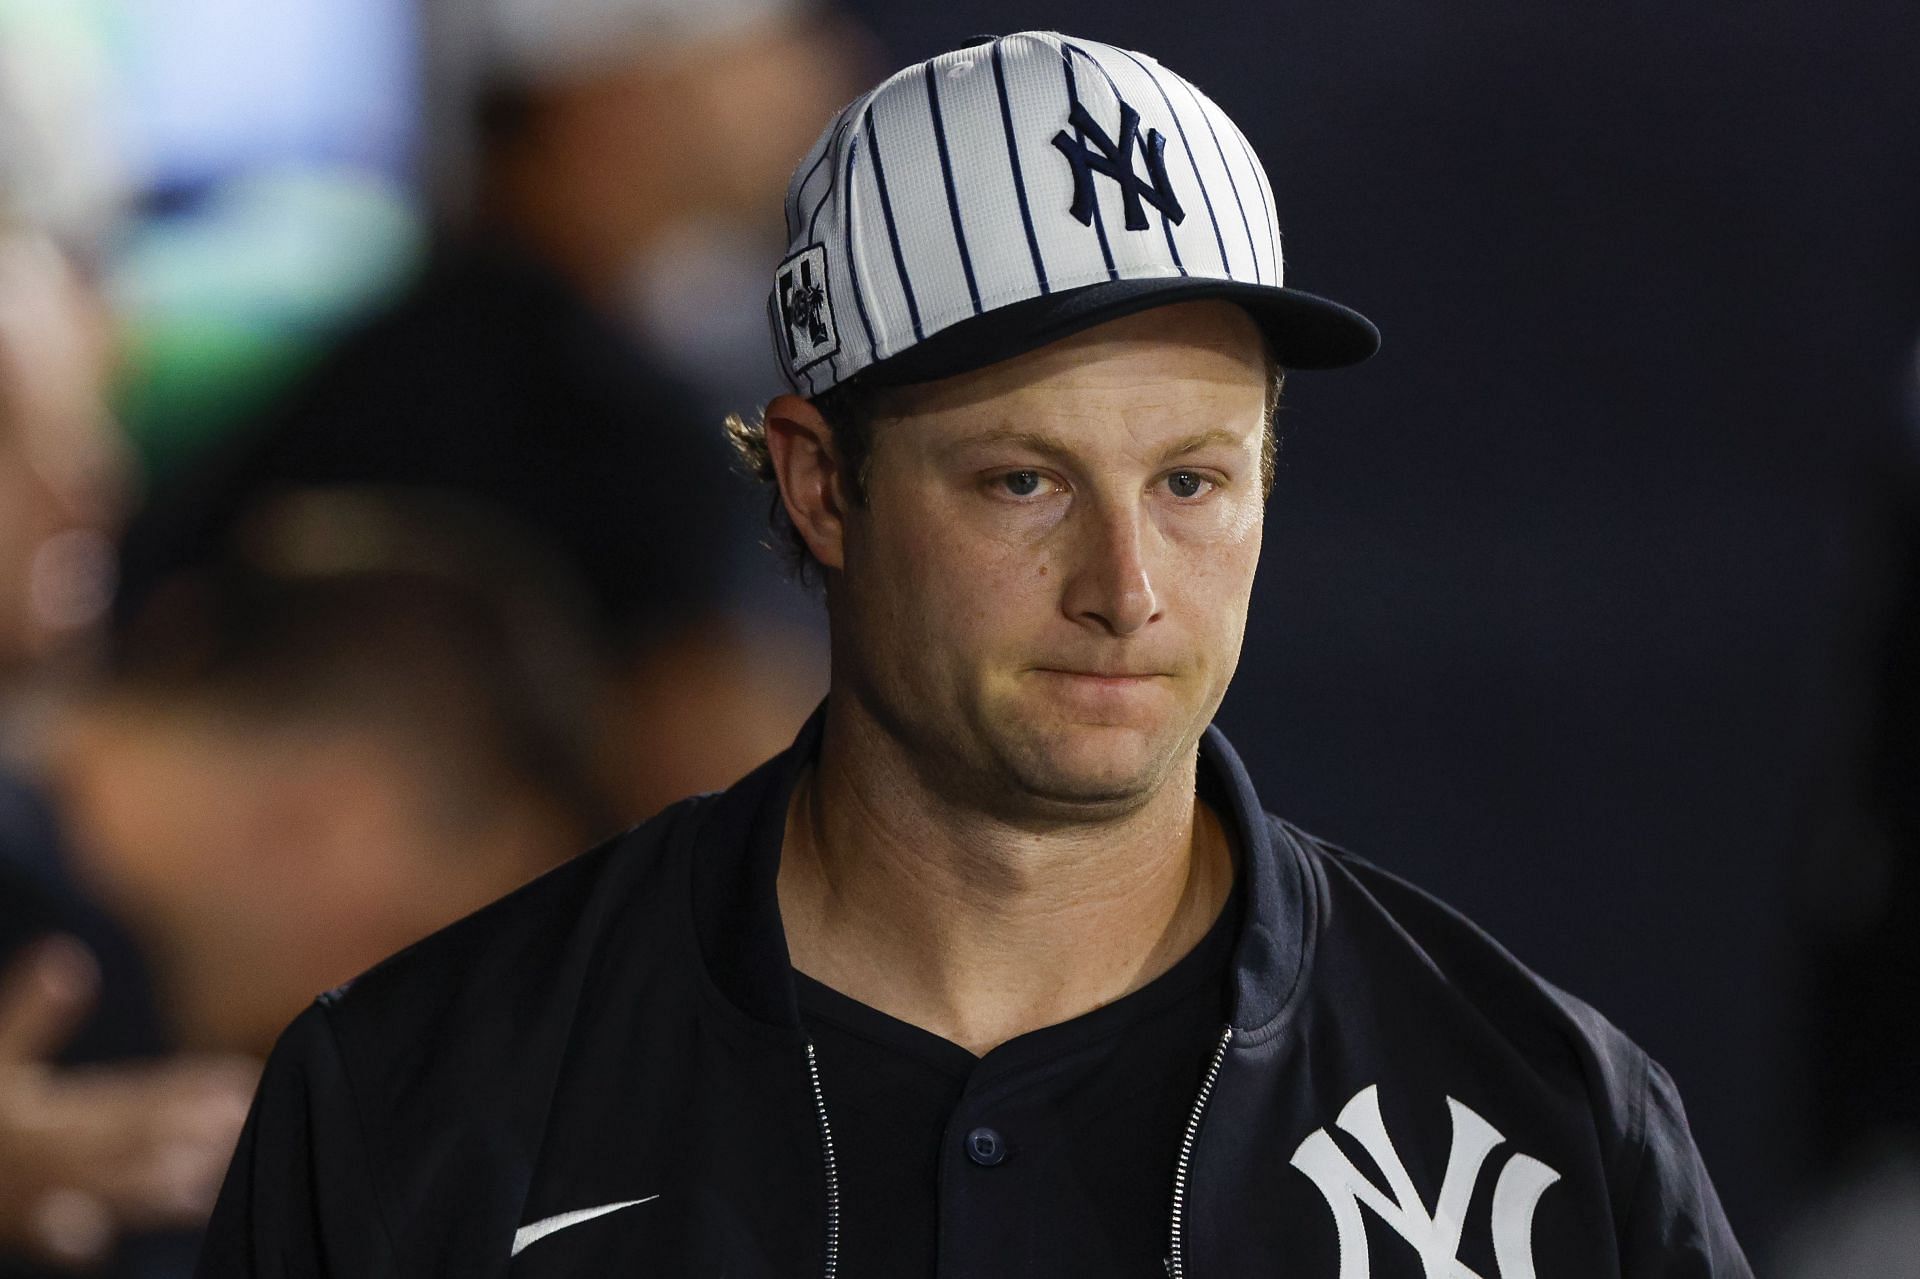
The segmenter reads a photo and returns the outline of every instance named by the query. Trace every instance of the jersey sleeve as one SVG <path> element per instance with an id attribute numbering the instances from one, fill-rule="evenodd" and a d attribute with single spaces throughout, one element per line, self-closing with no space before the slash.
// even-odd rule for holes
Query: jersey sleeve
<path id="1" fill-rule="evenodd" d="M 287 1028 L 270 1056 L 206 1234 L 196 1273 L 199 1279 L 378 1279 L 397 1273 L 389 1233 L 381 1215 L 371 1162 L 346 1071 L 324 1006 L 315 1003 Z"/>
<path id="2" fill-rule="evenodd" d="M 1621 1253 L 1625 1279 L 1752 1279 L 1752 1271 L 1734 1235 L 1691 1134 L 1674 1081 L 1662 1067 L 1643 1056 L 1645 1076 L 1639 1120 L 1640 1169 L 1621 1224 Z"/>

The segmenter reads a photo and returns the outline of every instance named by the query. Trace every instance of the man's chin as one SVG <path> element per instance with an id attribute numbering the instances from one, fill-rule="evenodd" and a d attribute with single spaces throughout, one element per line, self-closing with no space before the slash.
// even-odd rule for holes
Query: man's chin
<path id="1" fill-rule="evenodd" d="M 1020 788 L 1032 801 L 1066 812 L 1128 811 L 1144 804 L 1165 784 L 1172 770 L 1172 755 L 1154 735 L 1133 727 L 1062 725 L 1009 746 L 1002 755 Z"/>

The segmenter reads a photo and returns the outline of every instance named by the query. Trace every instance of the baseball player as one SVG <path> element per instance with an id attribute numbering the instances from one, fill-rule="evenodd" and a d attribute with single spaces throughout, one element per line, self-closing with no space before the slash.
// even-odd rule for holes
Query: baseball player
<path id="1" fill-rule="evenodd" d="M 1355 312 L 1285 286 L 1270 183 L 1237 127 L 1197 89 L 1144 54 L 1035 31 L 981 42 L 904 69 L 839 113 L 793 175 L 769 306 L 776 354 L 792 388 L 735 437 L 772 483 L 796 549 L 824 579 L 833 653 L 831 693 L 789 749 L 725 793 L 690 800 L 323 997 L 287 1030 L 271 1061 L 203 1254 L 203 1275 L 1059 1276 L 1331 1279 L 1748 1276 L 1666 1074 L 1590 1008 L 1541 981 L 1465 920 L 1409 885 L 1274 818 L 1212 719 L 1236 666 L 1258 551 L 1281 372 L 1364 360 L 1378 334 Z"/>

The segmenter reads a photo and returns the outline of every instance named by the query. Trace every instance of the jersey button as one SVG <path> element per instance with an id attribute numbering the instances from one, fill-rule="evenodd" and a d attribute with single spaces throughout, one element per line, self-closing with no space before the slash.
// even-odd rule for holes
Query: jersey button
<path id="1" fill-rule="evenodd" d="M 967 1156 L 976 1164 L 985 1167 L 995 1166 L 1003 1162 L 1007 1155 L 1006 1143 L 1000 1134 L 992 1128 L 983 1126 L 973 1129 L 964 1140 Z"/>

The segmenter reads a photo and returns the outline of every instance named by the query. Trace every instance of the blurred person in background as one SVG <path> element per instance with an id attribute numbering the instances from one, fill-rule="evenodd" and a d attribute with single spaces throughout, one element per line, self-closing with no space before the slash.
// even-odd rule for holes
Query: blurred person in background
<path id="1" fill-rule="evenodd" d="M 764 259 L 782 247 L 780 223 L 766 216 L 764 193 L 781 188 L 806 139 L 798 122 L 828 114 L 856 92 L 877 66 L 871 40 L 853 21 L 809 0 L 561 0 L 479 0 L 489 16 L 475 122 L 478 139 L 477 210 L 481 222 L 508 228 L 589 299 L 633 330 L 653 360 L 680 380 L 704 411 L 701 426 L 779 390 L 781 379 L 766 353 Z"/>
<path id="2" fill-rule="evenodd" d="M 102 397 L 108 358 L 105 319 L 65 255 L 48 236 L 22 225 L 9 225 L 0 209 L 0 560 L 0 674 L 14 678 L 58 655 L 61 647 L 101 617 L 111 586 L 112 537 L 125 503 L 126 461 Z"/>
<path id="3" fill-rule="evenodd" d="M 58 770 L 74 821 L 77 852 L 153 955 L 157 982 L 185 1046 L 265 1054 L 277 1033 L 313 996 L 577 852 L 618 825 L 599 769 L 596 719 L 603 683 L 585 608 L 564 569 L 498 514 L 457 499 L 345 489 L 291 492 L 248 514 L 226 559 L 168 580 L 134 629 L 116 637 L 109 684 L 67 735 Z"/>
<path id="4" fill-rule="evenodd" d="M 620 752 L 643 764 L 626 779 L 623 810 L 640 817 L 681 794 L 725 783 L 789 739 L 824 680 L 816 639 L 787 612 L 746 603 L 739 567 L 757 534 L 757 496 L 735 476 L 710 427 L 714 392 L 693 389 L 632 321 L 635 280 L 686 227 L 741 224 L 752 199 L 779 188 L 787 161 L 804 146 L 800 123 L 828 111 L 853 84 L 831 27 L 785 0 L 692 4 L 656 0 L 538 5 L 501 0 L 468 10 L 484 52 L 471 123 L 480 139 L 469 224 L 446 230 L 418 280 L 392 308 L 349 337 L 273 409 L 155 499 L 129 537 L 120 612 L 136 619 L 158 579 L 213 552 L 249 503 L 283 485 L 363 483 L 448 489 L 486 499 L 554 546 L 589 587 L 602 640 L 625 676 L 609 692 Z M 728 309 L 696 294 L 679 299 L 687 316 Z M 772 377 L 762 350 L 750 367 Z"/>
<path id="5" fill-rule="evenodd" d="M 112 1255 L 112 1275 L 181 1274 L 192 1259 L 189 1243 L 156 1235 L 115 1251 L 120 1235 L 202 1223 L 237 1134 L 257 1069 L 251 1062 L 211 1058 L 124 1062 L 161 1053 L 165 1043 L 138 958 L 119 929 L 85 899 L 68 877 L 59 822 L 34 775 L 42 706 L 54 672 L 86 639 L 103 612 L 110 584 L 111 538 L 126 486 L 121 448 L 101 401 L 106 346 L 97 306 L 68 259 L 46 234 L 0 214 L 0 737 L 8 748 L 0 760 L 0 1276 L 39 1275 L 41 1266 L 100 1265 Z"/>

